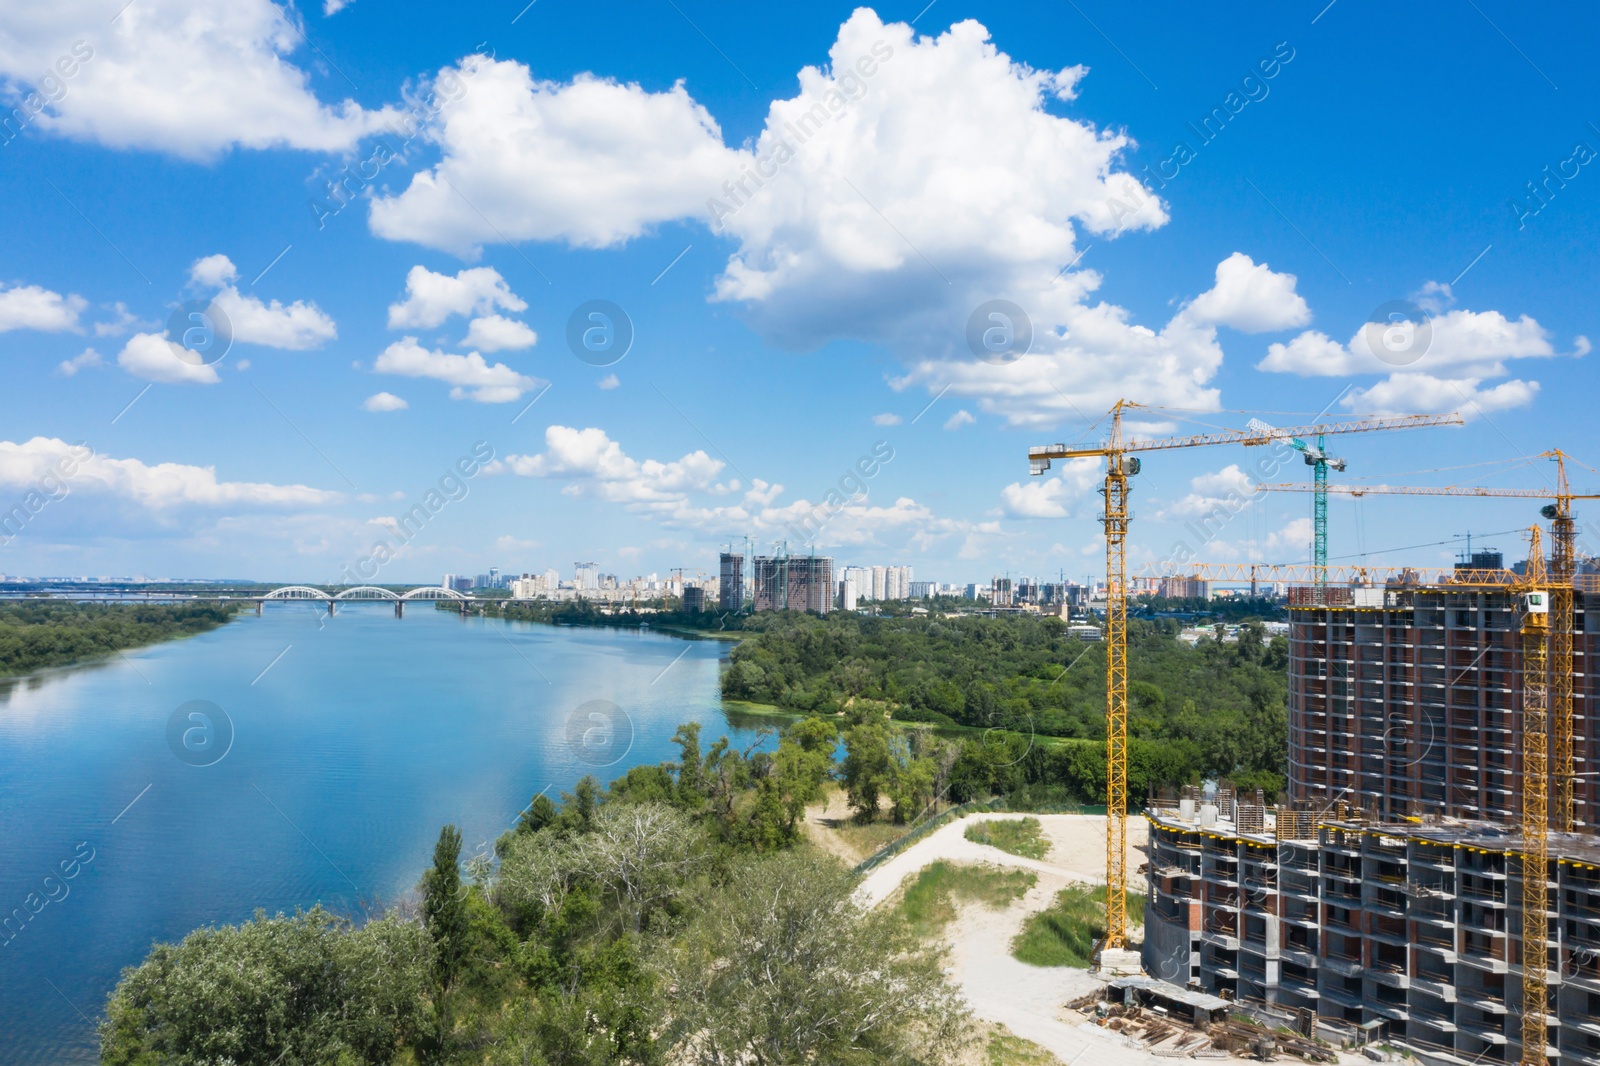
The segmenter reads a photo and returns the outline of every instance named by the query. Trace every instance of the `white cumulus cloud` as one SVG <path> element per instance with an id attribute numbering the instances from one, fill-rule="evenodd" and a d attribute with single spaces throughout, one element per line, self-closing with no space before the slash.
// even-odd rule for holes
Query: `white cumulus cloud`
<path id="1" fill-rule="evenodd" d="M 390 412 L 408 409 L 409 405 L 404 399 L 386 391 L 374 394 L 365 400 L 362 406 L 367 412 Z"/>
<path id="2" fill-rule="evenodd" d="M 22 329 L 50 332 L 79 331 L 79 317 L 87 307 L 87 301 L 79 295 L 63 295 L 35 285 L 17 285 L 7 288 L 0 283 L 0 332 Z"/>
<path id="3" fill-rule="evenodd" d="M 236 266 L 226 254 L 216 253 L 197 260 L 190 266 L 189 277 L 191 285 L 203 288 L 219 288 L 237 279 L 239 275 Z"/>
<path id="4" fill-rule="evenodd" d="M 211 302 L 228 318 L 234 342 L 288 350 L 304 350 L 317 347 L 337 337 L 336 323 L 313 303 L 300 300 L 286 306 L 274 298 L 268 303 L 253 295 L 243 295 L 233 283 L 238 277 L 237 268 L 225 254 L 214 254 L 197 260 L 190 267 L 189 276 L 191 285 L 199 289 L 218 289 Z"/>
<path id="5" fill-rule="evenodd" d="M 99 353 L 93 348 L 88 348 L 77 356 L 63 361 L 58 365 L 59 372 L 65 376 L 75 376 L 80 370 L 103 365 L 103 360 Z"/>
<path id="6" fill-rule="evenodd" d="M 289 59 L 297 52 L 310 56 L 297 12 L 270 0 L 231 0 L 223 4 L 192 0 L 138 0 L 119 14 L 96 0 L 57 0 L 29 7 L 25 17 L 8 18 L 0 28 L 0 76 L 11 95 L 26 98 L 48 71 L 65 89 L 32 120 L 43 131 L 115 148 L 163 151 L 194 160 L 209 160 L 232 148 L 293 148 L 321 152 L 341 152 L 394 118 L 391 110 L 369 111 L 347 98 L 336 104 L 325 103 L 312 88 L 310 74 Z"/>
<path id="7" fill-rule="evenodd" d="M 523 375 L 503 363 L 489 364 L 477 351 L 462 355 L 422 348 L 415 337 L 407 336 L 387 347 L 375 360 L 374 371 L 410 377 L 430 378 L 453 386 L 451 396 L 455 399 L 469 398 L 480 403 L 500 403 L 513 402 L 542 383 L 538 379 Z"/>
<path id="8" fill-rule="evenodd" d="M 964 408 L 956 412 L 945 421 L 943 428 L 948 431 L 958 430 L 964 426 L 972 424 L 976 421 L 975 417 Z"/>
<path id="9" fill-rule="evenodd" d="M 462 343 L 467 347 L 489 352 L 526 349 L 536 344 L 538 334 L 524 323 L 498 315 L 489 315 L 473 319 L 469 324 L 468 332 Z"/>
<path id="10" fill-rule="evenodd" d="M 235 343 L 245 343 L 286 350 L 305 350 L 318 347 L 338 337 L 335 322 L 314 304 L 298 300 L 286 306 L 275 299 L 267 303 L 254 296 L 241 295 L 236 288 L 229 286 L 213 297 L 213 303 L 227 314 L 231 323 Z"/>
<path id="11" fill-rule="evenodd" d="M 1071 515 L 1076 504 L 1089 498 L 1101 481 L 1102 461 L 1095 458 L 1071 459 L 1058 466 L 1055 473 L 1011 484 L 1002 489 L 1001 498 L 1004 511 L 1014 518 L 1062 518 Z"/>
<path id="12" fill-rule="evenodd" d="M 504 462 L 513 473 L 525 476 L 568 479 L 575 482 L 592 484 L 601 497 L 613 502 L 636 503 L 681 503 L 690 489 L 709 491 L 724 464 L 699 449 L 673 461 L 635 460 L 600 428 L 577 429 L 553 424 L 545 432 L 545 451 L 536 455 L 509 455 Z"/>
<path id="13" fill-rule="evenodd" d="M 799 95 L 773 103 L 754 149 L 759 174 L 777 169 L 761 189 L 750 185 L 716 196 L 730 210 L 721 229 L 740 242 L 716 288 L 717 298 L 742 303 L 751 322 L 777 344 L 803 350 L 842 336 L 887 341 L 907 351 L 954 352 L 973 307 L 1001 297 L 1023 306 L 1040 330 L 1060 322 L 1041 300 L 1063 287 L 1080 296 L 1084 287 L 1050 280 L 1079 254 L 1076 226 L 1106 237 L 1165 224 L 1165 206 L 1116 165 L 1130 139 L 1085 122 L 1051 115 L 1044 106 L 1064 84 L 1060 76 L 1015 62 L 991 43 L 983 26 L 969 19 L 938 35 L 918 37 L 905 23 L 884 24 L 871 10 L 859 9 L 841 26 L 826 67 L 802 70 Z"/>
<path id="14" fill-rule="evenodd" d="M 450 317 L 489 313 L 497 308 L 517 312 L 525 310 L 528 304 L 513 292 L 498 271 L 490 267 L 463 269 L 453 276 L 433 272 L 418 264 L 407 273 L 405 298 L 388 308 L 388 329 L 435 328 Z"/>
<path id="15" fill-rule="evenodd" d="M 217 384 L 220 380 L 214 364 L 196 363 L 180 357 L 163 334 L 139 333 L 129 338 L 118 357 L 118 364 L 131 375 L 154 382 L 174 384 Z"/>
<path id="16" fill-rule="evenodd" d="M 522 62 L 475 59 L 470 90 L 446 101 L 421 135 L 439 147 L 443 158 L 434 168 L 418 173 L 403 192 L 373 199 L 369 224 L 375 234 L 470 256 L 479 245 L 506 240 L 561 240 L 575 246 L 605 247 L 639 235 L 652 225 L 699 212 L 710 191 L 737 169 L 739 154 L 725 147 L 717 124 L 680 84 L 660 93 L 582 73 L 567 84 L 538 80 Z M 460 69 L 441 72 L 441 77 L 460 77 Z"/>
<path id="17" fill-rule="evenodd" d="M 1375 354 L 1366 324 L 1342 344 L 1319 331 L 1306 331 L 1286 342 L 1271 344 L 1258 370 L 1304 376 L 1385 375 L 1378 383 L 1349 391 L 1341 404 L 1361 414 L 1425 413 L 1458 411 L 1468 418 L 1531 403 L 1539 391 L 1539 382 L 1510 378 L 1512 361 L 1586 355 L 1590 344 L 1583 336 L 1575 338 L 1572 353 L 1557 352 L 1546 329 L 1527 314 L 1513 319 L 1499 312 L 1455 309 L 1431 316 L 1426 323 L 1404 323 L 1376 336 L 1381 347 L 1392 337 L 1392 347 Z M 1449 298 L 1448 287 L 1432 282 L 1422 292 L 1439 306 Z"/>
<path id="18" fill-rule="evenodd" d="M 214 467 L 165 462 L 149 465 L 138 459 L 119 459 L 92 453 L 91 449 L 52 438 L 36 437 L 22 443 L 0 441 L 0 489 L 34 489 L 49 470 L 63 471 L 63 461 L 71 461 L 72 474 L 65 479 L 73 492 L 99 493 L 122 498 L 151 509 L 163 510 L 186 506 L 234 506 L 239 505 L 300 506 L 328 504 L 342 500 L 342 495 L 301 485 L 219 481 Z"/>
<path id="19" fill-rule="evenodd" d="M 1275 273 L 1265 264 L 1257 264 L 1245 253 L 1235 252 L 1217 265 L 1214 287 L 1194 300 L 1189 309 L 1191 317 L 1199 321 L 1228 326 L 1243 332 L 1256 333 L 1276 331 L 1305 326 L 1310 321 L 1311 313 L 1306 301 L 1295 291 L 1296 279 L 1293 274 Z"/>

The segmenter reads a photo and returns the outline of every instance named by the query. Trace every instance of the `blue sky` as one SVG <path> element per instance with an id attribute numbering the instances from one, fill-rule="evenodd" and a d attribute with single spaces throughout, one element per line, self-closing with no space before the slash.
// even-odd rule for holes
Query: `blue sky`
<path id="1" fill-rule="evenodd" d="M 1600 466 L 1591 431 L 1600 114 L 1587 8 L 1539 18 L 1487 0 L 1404 11 L 1363 1 L 1152 11 L 1105 3 L 771 8 L 695 2 L 482 4 L 442 16 L 434 5 L 354 0 L 334 10 L 241 0 L 222 12 L 185 0 L 94 0 L 0 15 L 0 83 L 12 112 L 0 145 L 0 336 L 10 403 L 0 442 L 0 503 L 25 509 L 0 552 L 5 574 L 131 574 L 435 582 L 442 571 L 539 570 L 589 558 L 620 574 L 714 565 L 715 545 L 749 534 L 764 546 L 806 527 L 840 563 L 908 563 L 936 581 L 1101 571 L 1092 463 L 1027 477 L 1028 445 L 1080 439 L 1118 396 L 1163 408 L 1139 416 L 1154 433 L 1404 412 L 1462 412 L 1466 427 L 1339 438 L 1350 480 L 1545 488 L 1554 472 L 1529 456 L 1557 446 Z M 1193 559 L 1303 561 L 1309 549 L 1308 496 L 1250 496 L 1252 454 L 1218 447 L 1151 456 L 1134 489 L 1136 568 L 1188 546 Z M 1448 563 L 1456 533 L 1508 531 L 1535 520 L 1528 502 L 1386 499 L 1334 500 L 1331 554 L 1383 562 Z M 573 312 L 596 299 L 621 307 L 635 334 L 629 351 L 580 359 L 566 339 Z M 235 338 L 218 363 L 168 344 L 166 320 L 187 301 L 222 309 Z M 980 358 L 968 342 L 969 319 L 994 299 L 1022 309 L 1032 345 Z M 1397 300 L 1425 325 L 1378 358 L 1362 324 Z M 1600 487 L 1600 475 L 1575 468 L 1579 490 Z M 381 542 L 395 557 L 362 566 Z"/>

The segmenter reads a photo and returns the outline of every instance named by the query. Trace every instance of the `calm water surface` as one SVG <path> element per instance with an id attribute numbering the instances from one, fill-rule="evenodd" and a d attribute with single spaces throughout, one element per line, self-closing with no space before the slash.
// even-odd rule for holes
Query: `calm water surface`
<path id="1" fill-rule="evenodd" d="M 345 606 L 335 619 L 309 606 L 284 604 L 195 638 L 128 653 L 91 666 L 47 673 L 0 688 L 0 917 L 49 901 L 0 947 L 0 1065 L 98 1061 L 93 1027 L 122 968 L 140 962 L 153 940 L 175 940 L 200 924 L 240 922 L 258 909 L 289 912 L 318 902 L 347 914 L 393 903 L 414 890 L 442 823 L 459 824 L 469 852 L 493 840 L 543 787 L 554 796 L 591 771 L 607 782 L 631 765 L 673 758 L 669 737 L 679 721 L 702 721 L 706 737 L 752 734 L 729 726 L 716 686 L 723 645 L 640 633 L 467 620 L 415 604 L 400 621 L 384 606 Z M 168 740 L 169 718 L 189 700 L 210 701 L 231 720 L 235 737 L 225 757 L 204 767 L 181 760 Z M 579 707 L 595 699 L 617 705 L 630 718 L 634 739 L 625 754 L 604 748 L 614 733 Z M 91 850 L 71 880 L 44 880 Z"/>

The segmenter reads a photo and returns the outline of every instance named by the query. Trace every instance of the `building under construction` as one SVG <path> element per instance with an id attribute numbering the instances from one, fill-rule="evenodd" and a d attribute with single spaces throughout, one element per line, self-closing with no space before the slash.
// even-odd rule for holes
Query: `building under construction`
<path id="1" fill-rule="evenodd" d="M 1505 588 L 1439 586 L 1393 589 L 1306 588 L 1292 590 L 1289 681 L 1289 789 L 1291 797 L 1325 805 L 1339 798 L 1392 821 L 1426 814 L 1515 822 L 1521 815 L 1522 679 L 1517 593 Z M 1600 597 L 1575 590 L 1572 660 L 1573 786 L 1575 826 L 1594 825 L 1595 778 L 1587 774 L 1592 752 L 1600 753 L 1586 664 L 1600 654 L 1600 626 L 1585 627 L 1586 605 L 1598 608 L 1591 616 L 1600 621 Z"/>
<path id="2" fill-rule="evenodd" d="M 781 556 L 753 556 L 752 563 L 754 586 L 753 605 L 756 612 L 787 609 L 827 615 L 833 604 L 833 570 L 831 557 Z"/>
<path id="3" fill-rule="evenodd" d="M 718 609 L 724 612 L 742 612 L 745 606 L 744 564 L 745 558 L 744 553 L 720 552 L 719 560 Z"/>
<path id="4" fill-rule="evenodd" d="M 1151 828 L 1143 964 L 1151 975 L 1246 1003 L 1263 1003 L 1315 1013 L 1324 1036 L 1401 1046 L 1429 1065 L 1520 1061 L 1522 1012 L 1521 860 L 1521 839 L 1504 824 L 1428 817 L 1418 821 L 1384 821 L 1338 802 L 1330 811 L 1305 806 L 1271 809 L 1223 795 L 1224 804 L 1188 798 L 1154 804 L 1148 812 Z M 1600 1063 L 1600 843 L 1590 834 L 1551 834 L 1548 877 L 1550 906 L 1546 1055 L 1551 1063 Z"/>
<path id="5" fill-rule="evenodd" d="M 1288 803 L 1270 810 L 1257 798 L 1188 790 L 1153 798 L 1143 963 L 1150 974 L 1216 995 L 1306 1010 L 1322 1025 L 1364 1040 L 1387 1040 L 1432 1065 L 1530 1061 L 1523 1054 L 1524 954 L 1523 885 L 1524 683 L 1518 595 L 1510 589 L 1445 583 L 1291 589 Z M 1570 737 L 1552 736 L 1551 824 L 1561 828 L 1569 797 L 1573 832 L 1551 832 L 1538 845 L 1547 852 L 1546 1058 L 1553 1063 L 1600 1063 L 1600 840 L 1590 827 L 1596 823 L 1594 695 L 1586 666 L 1600 653 L 1600 610 L 1593 578 L 1581 576 L 1572 595 Z M 1570 742 L 1572 774 L 1558 754 Z"/>

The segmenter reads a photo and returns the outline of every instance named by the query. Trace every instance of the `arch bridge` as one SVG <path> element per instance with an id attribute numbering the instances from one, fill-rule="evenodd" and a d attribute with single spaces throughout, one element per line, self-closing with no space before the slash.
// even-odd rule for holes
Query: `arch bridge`
<path id="1" fill-rule="evenodd" d="M 455 601 L 462 614 L 466 614 L 469 598 L 454 590 L 436 586 L 421 586 L 399 594 L 390 589 L 374 586 L 360 586 L 345 588 L 335 593 L 308 586 L 284 586 L 257 598 L 257 614 L 261 613 L 265 602 L 292 601 L 312 601 L 325 602 L 330 615 L 335 614 L 338 602 L 393 602 L 396 617 L 403 617 L 404 607 L 409 602 Z"/>

